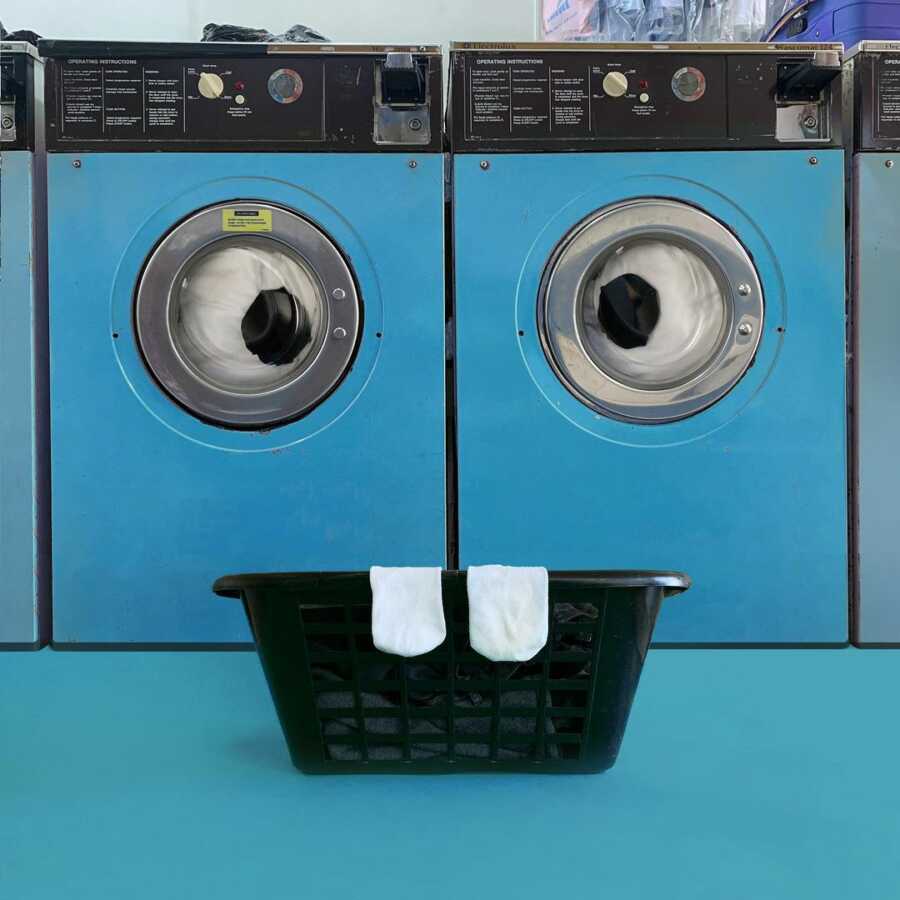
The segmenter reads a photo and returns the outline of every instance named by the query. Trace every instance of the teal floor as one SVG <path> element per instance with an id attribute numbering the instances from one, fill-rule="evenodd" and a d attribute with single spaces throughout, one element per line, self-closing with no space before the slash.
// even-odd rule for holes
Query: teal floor
<path id="1" fill-rule="evenodd" d="M 450 900 L 684 898 L 688 900 L 756 900 L 900 897 L 900 651 L 659 651 L 651 652 L 619 762 L 608 774 L 588 777 L 502 776 L 310 778 L 291 768 L 255 655 L 248 653 L 0 653 L 0 895 L 4 900 L 189 898 Z"/>

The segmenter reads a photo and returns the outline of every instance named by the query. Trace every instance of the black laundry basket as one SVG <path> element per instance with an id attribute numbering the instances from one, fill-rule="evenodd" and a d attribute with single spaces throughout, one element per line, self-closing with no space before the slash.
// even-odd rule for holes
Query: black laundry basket
<path id="1" fill-rule="evenodd" d="M 689 589 L 691 579 L 675 572 L 550 572 L 550 626 L 547 646 L 528 663 L 492 663 L 474 652 L 468 641 L 468 610 L 465 572 L 445 572 L 441 578 L 448 637 L 438 649 L 410 660 L 382 653 L 373 646 L 371 631 L 371 594 L 368 573 L 249 574 L 220 578 L 213 588 L 218 595 L 242 598 L 294 765 L 305 772 L 316 774 L 361 773 L 539 772 L 590 773 L 605 770 L 615 762 L 662 599 Z"/>

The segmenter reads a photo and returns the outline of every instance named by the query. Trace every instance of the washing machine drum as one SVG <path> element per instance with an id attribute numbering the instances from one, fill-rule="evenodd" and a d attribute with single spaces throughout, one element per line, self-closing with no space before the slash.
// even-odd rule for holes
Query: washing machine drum
<path id="1" fill-rule="evenodd" d="M 352 273 L 334 242 L 314 224 L 290 211 L 265 204 L 247 202 L 215 206 L 200 211 L 175 227 L 159 244 L 144 268 L 135 297 L 136 335 L 147 367 L 166 393 L 199 419 L 235 429 L 262 429 L 292 421 L 311 411 L 336 388 L 353 361 L 363 311 Z"/>
<path id="2" fill-rule="evenodd" d="M 670 422 L 696 414 L 722 398 L 739 381 L 753 361 L 762 331 L 764 309 L 761 285 L 752 260 L 733 233 L 715 219 L 695 207 L 669 199 L 642 198 L 607 207 L 576 228 L 561 243 L 546 269 L 537 309 L 543 349 L 560 380 L 582 402 L 606 416 L 647 424 Z"/>

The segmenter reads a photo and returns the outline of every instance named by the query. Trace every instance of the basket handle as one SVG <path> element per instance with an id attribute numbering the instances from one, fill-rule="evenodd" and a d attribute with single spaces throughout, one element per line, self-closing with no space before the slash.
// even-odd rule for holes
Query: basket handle
<path id="1" fill-rule="evenodd" d="M 216 594 L 221 597 L 237 599 L 242 599 L 243 595 L 243 591 L 241 587 L 234 584 L 233 579 L 229 576 L 225 576 L 217 579 L 212 586 L 212 591 Z"/>

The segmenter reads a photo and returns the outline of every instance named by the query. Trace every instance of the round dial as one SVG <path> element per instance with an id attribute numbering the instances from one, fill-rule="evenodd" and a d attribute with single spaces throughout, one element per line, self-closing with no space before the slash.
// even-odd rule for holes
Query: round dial
<path id="1" fill-rule="evenodd" d="M 624 95 L 628 88 L 628 81 L 626 75 L 619 71 L 611 71 L 606 74 L 602 82 L 602 87 L 604 91 L 608 96 L 616 98 Z"/>
<path id="2" fill-rule="evenodd" d="M 303 81 L 300 75 L 292 69 L 283 68 L 275 71 L 270 75 L 268 82 L 269 95 L 277 102 L 284 104 L 292 103 L 299 99 L 303 91 Z"/>
<path id="3" fill-rule="evenodd" d="M 706 78 L 699 69 L 692 67 L 685 67 L 676 71 L 672 79 L 672 90 L 677 98 L 686 102 L 692 102 L 701 98 L 705 92 L 706 86 Z"/>
<path id="4" fill-rule="evenodd" d="M 224 82 L 220 76 L 211 72 L 204 72 L 200 74 L 198 82 L 198 89 L 201 95 L 208 99 L 215 99 L 221 97 L 224 92 Z"/>

